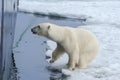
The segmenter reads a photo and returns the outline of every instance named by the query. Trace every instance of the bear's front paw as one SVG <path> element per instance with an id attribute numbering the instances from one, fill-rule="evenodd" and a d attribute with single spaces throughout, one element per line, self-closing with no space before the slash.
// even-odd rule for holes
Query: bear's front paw
<path id="1" fill-rule="evenodd" d="M 75 68 L 69 67 L 67 68 L 71 71 L 75 70 Z"/>
<path id="2" fill-rule="evenodd" d="M 71 71 L 75 70 L 75 68 L 67 68 Z"/>

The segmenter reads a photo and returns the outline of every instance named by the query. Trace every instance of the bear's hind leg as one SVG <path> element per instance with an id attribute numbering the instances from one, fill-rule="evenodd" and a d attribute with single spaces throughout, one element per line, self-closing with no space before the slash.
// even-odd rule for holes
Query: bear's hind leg
<path id="1" fill-rule="evenodd" d="M 90 62 L 92 62 L 95 57 L 96 57 L 97 53 L 93 51 L 89 52 L 91 51 L 87 52 L 86 52 L 81 55 L 80 54 L 79 63 L 77 66 L 77 68 L 82 69 L 88 68 L 86 67 L 88 66 Z"/>

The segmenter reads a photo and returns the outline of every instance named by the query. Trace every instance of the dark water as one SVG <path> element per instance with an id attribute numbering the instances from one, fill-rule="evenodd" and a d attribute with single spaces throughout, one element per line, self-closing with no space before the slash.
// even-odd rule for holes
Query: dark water
<path id="1" fill-rule="evenodd" d="M 18 72 L 19 72 L 17 77 L 20 78 L 17 80 L 62 80 L 66 78 L 65 76 L 61 74 L 62 73 L 56 70 L 53 70 L 47 69 L 47 65 L 48 67 L 49 65 L 45 60 L 45 54 L 47 46 L 45 43 L 45 42 L 47 39 L 43 37 L 38 37 L 33 35 L 30 31 L 31 28 L 38 24 L 46 22 L 52 23 L 63 26 L 69 26 L 76 27 L 84 24 L 83 21 L 79 20 L 71 19 L 61 18 L 51 17 L 40 15 L 31 14 L 19 12 L 17 16 L 17 20 L 15 32 L 14 48 L 14 54 L 16 67 L 18 68 Z M 36 64 L 39 63 L 39 66 Z M 30 66 L 32 65 L 33 67 Z M 35 68 L 37 69 L 33 69 Z"/>

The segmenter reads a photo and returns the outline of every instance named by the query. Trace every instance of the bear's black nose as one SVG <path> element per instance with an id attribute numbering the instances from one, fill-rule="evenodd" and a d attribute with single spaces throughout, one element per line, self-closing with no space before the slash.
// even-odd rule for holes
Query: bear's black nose
<path id="1" fill-rule="evenodd" d="M 33 29 L 31 29 L 31 33 L 32 31 L 34 35 L 35 33 L 36 35 L 36 31 Z"/>

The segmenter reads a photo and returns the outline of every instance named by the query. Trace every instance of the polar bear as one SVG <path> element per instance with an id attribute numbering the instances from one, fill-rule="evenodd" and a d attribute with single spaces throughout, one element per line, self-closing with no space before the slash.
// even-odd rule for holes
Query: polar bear
<path id="1" fill-rule="evenodd" d="M 99 50 L 99 44 L 97 39 L 95 35 L 90 31 L 83 28 L 75 28 L 64 26 L 60 26 L 50 23 L 44 23 L 40 24 L 32 28 L 31 31 L 35 34 L 44 36 L 56 42 L 57 44 L 57 46 L 55 50 L 53 51 L 52 56 L 52 60 L 50 62 L 52 63 L 57 60 L 60 56 L 66 52 L 67 53 L 69 58 L 68 62 L 67 67 L 69 70 L 73 70 L 77 68 L 81 69 L 82 68 L 86 68 L 91 61 L 95 58 Z"/>

